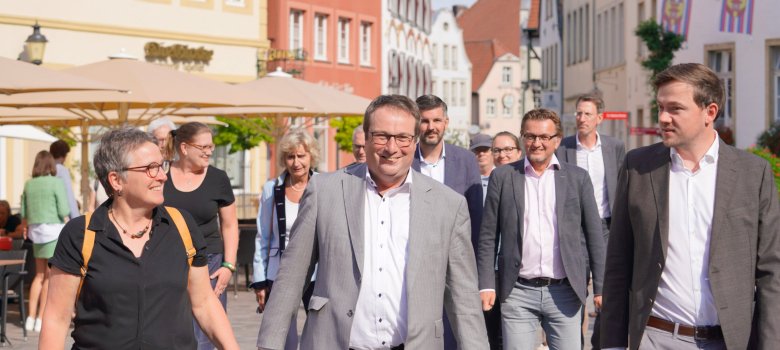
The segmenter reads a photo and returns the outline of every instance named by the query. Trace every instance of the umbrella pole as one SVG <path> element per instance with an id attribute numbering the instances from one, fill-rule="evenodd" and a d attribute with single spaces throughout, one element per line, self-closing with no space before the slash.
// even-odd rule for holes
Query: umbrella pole
<path id="1" fill-rule="evenodd" d="M 89 196 L 89 161 L 88 157 L 89 141 L 89 126 L 86 119 L 82 119 L 81 124 L 81 160 L 80 164 L 81 170 L 81 178 L 82 208 L 83 209 L 87 207 Z"/>

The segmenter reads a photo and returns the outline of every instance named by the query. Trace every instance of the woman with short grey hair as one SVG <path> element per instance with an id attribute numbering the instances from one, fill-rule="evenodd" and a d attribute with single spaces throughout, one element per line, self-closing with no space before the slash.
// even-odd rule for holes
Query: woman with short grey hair
<path id="1" fill-rule="evenodd" d="M 196 345 L 192 324 L 194 318 L 219 349 L 239 349 L 225 313 L 211 289 L 206 265 L 205 240 L 189 213 L 163 206 L 163 187 L 167 178 L 168 165 L 151 136 L 137 129 L 125 128 L 110 131 L 104 135 L 93 159 L 96 173 L 110 198 L 91 213 L 68 222 L 62 231 L 51 263 L 50 291 L 44 315 L 39 349 L 63 348 L 75 306 L 75 327 L 72 333 L 75 348 L 139 348 L 194 349 Z"/>

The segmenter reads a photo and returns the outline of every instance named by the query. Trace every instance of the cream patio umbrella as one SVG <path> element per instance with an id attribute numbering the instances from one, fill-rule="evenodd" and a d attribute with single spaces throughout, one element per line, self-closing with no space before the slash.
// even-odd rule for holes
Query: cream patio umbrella
<path id="1" fill-rule="evenodd" d="M 122 90 L 122 86 L 114 86 L 113 84 L 97 81 L 67 73 L 51 70 L 26 62 L 0 57 L 0 95 L 7 95 L 25 93 L 51 91 L 84 90 Z"/>
<path id="2" fill-rule="evenodd" d="M 149 121 L 174 112 L 184 107 L 196 108 L 222 106 L 296 106 L 294 99 L 270 89 L 261 94 L 248 91 L 243 88 L 177 71 L 170 68 L 131 59 L 112 59 L 69 69 L 64 72 L 128 89 L 126 93 L 111 91 L 76 91 L 42 92 L 0 96 L 0 106 L 17 107 L 38 107 L 61 108 L 80 118 L 82 140 L 88 140 L 88 126 L 97 123 L 107 123 L 111 125 L 123 125 L 130 124 L 130 110 L 137 111 L 138 119 Z M 88 163 L 81 161 L 82 193 L 86 199 L 88 183 L 85 175 L 88 171 Z M 87 143 L 82 142 L 82 159 L 88 159 Z M 109 116 L 108 111 L 116 111 L 116 119 Z"/>

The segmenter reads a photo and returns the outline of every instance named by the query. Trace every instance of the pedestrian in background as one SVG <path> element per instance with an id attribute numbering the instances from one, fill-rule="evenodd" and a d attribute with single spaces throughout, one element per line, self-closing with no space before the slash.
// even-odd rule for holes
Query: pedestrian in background
<path id="1" fill-rule="evenodd" d="M 212 131 L 207 125 L 197 122 L 191 122 L 182 125 L 177 129 L 170 132 L 165 154 L 169 156 L 175 153 L 179 156 L 171 165 L 164 188 L 165 205 L 185 210 L 191 214 L 207 242 L 206 252 L 212 287 L 225 309 L 227 301 L 225 290 L 235 269 L 239 235 L 235 199 L 229 179 L 225 171 L 209 165 L 209 160 L 215 148 L 212 138 Z M 196 335 L 200 350 L 211 350 L 214 346 L 195 323 Z"/>
<path id="2" fill-rule="evenodd" d="M 66 192 L 69 209 L 69 218 L 72 219 L 80 215 L 80 210 L 73 191 L 72 184 L 72 178 L 68 169 L 63 165 L 67 156 L 70 151 L 70 147 L 64 140 L 57 140 L 50 145 L 49 152 L 54 159 L 56 164 L 56 177 L 60 178 L 63 183 Z"/>
<path id="3" fill-rule="evenodd" d="M 318 164 L 320 151 L 316 140 L 304 130 L 296 129 L 288 132 L 279 142 L 278 163 L 284 170 L 277 179 L 269 181 L 263 186 L 257 220 L 258 233 L 255 244 L 253 287 L 256 293 L 259 311 L 263 311 L 272 290 L 276 293 L 288 293 L 289 291 L 273 289 L 273 283 L 279 272 L 279 265 L 283 254 L 290 242 L 292 227 L 298 216 L 300 201 L 311 178 L 315 173 L 312 168 L 312 164 Z M 285 349 L 298 349 L 297 317 L 292 318 Z M 307 313 L 314 285 L 315 275 L 305 289 L 302 298 Z"/>
<path id="4" fill-rule="evenodd" d="M 62 349 L 75 311 L 73 334 L 73 349 L 194 349 L 197 345 L 192 325 L 194 319 L 219 349 L 239 349 L 225 313 L 209 285 L 205 241 L 196 223 L 186 211 L 163 207 L 163 191 L 168 165 L 154 141 L 147 133 L 133 128 L 111 130 L 104 135 L 94 157 L 94 167 L 98 177 L 111 198 L 88 215 L 69 221 L 63 230 L 53 258 L 50 290 L 38 349 Z"/>
<path id="5" fill-rule="evenodd" d="M 40 332 L 42 325 L 42 318 L 46 305 L 50 269 L 47 261 L 53 256 L 58 237 L 70 212 L 65 187 L 61 180 L 55 176 L 57 172 L 54 159 L 49 151 L 40 151 L 36 156 L 32 172 L 32 178 L 25 183 L 21 201 L 21 215 L 27 227 L 27 236 L 33 243 L 33 252 L 35 259 L 35 275 L 30 286 L 29 313 L 24 325 L 26 330 Z"/>
<path id="6" fill-rule="evenodd" d="M 522 149 L 518 137 L 507 131 L 503 131 L 496 134 L 493 138 L 492 147 L 491 151 L 492 151 L 494 165 L 497 167 L 518 161 L 522 156 Z"/>

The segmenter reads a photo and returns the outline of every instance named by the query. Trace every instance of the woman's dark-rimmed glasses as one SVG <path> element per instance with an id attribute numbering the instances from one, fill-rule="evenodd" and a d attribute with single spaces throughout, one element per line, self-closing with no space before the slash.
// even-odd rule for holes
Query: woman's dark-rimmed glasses
<path id="1" fill-rule="evenodd" d="M 158 162 L 153 162 L 149 164 L 144 166 L 130 167 L 122 168 L 121 171 L 145 171 L 147 175 L 151 178 L 155 178 L 159 175 L 160 169 L 165 173 L 169 172 L 170 166 L 170 161 L 163 161 L 162 164 L 156 163 Z"/>

